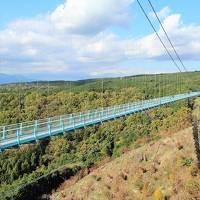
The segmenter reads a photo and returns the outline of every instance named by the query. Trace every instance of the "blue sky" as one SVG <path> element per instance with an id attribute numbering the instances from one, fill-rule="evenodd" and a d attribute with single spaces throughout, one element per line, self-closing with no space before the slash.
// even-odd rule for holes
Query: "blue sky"
<path id="1" fill-rule="evenodd" d="M 4 28 L 9 23 L 19 18 L 29 18 L 34 17 L 38 15 L 53 11 L 57 6 L 65 2 L 64 0 L 27 0 L 14 0 L 2 0 L 0 8 L 0 29 Z M 174 13 L 181 13 L 184 23 L 188 24 L 193 23 L 200 23 L 200 19 L 199 10 L 200 3 L 195 0 L 164 0 L 158 1 L 154 0 L 153 2 L 158 10 L 168 5 Z M 130 9 L 134 14 L 137 20 L 142 21 L 141 25 L 135 21 L 133 23 L 134 27 L 134 34 L 141 34 L 151 32 L 151 29 L 146 26 L 146 21 L 137 4 L 132 4 L 132 9 Z M 145 8 L 151 9 L 146 6 Z"/>
<path id="2" fill-rule="evenodd" d="M 1 0 L 0 13 L 0 29 L 5 28 L 6 25 L 11 22 L 19 18 L 29 18 L 34 17 L 37 15 L 52 11 L 60 4 L 64 2 L 63 0 L 27 0 L 3 0 L 2 2 Z"/>
<path id="3" fill-rule="evenodd" d="M 91 0 L 20 0 L 3 0 L 0 6 L 0 73 L 15 74 L 20 74 L 35 79 L 75 79 L 90 78 L 110 76 L 121 76 L 142 73 L 169 72 L 176 71 L 176 69 L 166 55 L 140 10 L 137 4 L 134 0 L 96 0 L 95 3 Z M 173 42 L 189 70 L 199 70 L 200 52 L 200 18 L 199 13 L 200 2 L 193 0 L 152 0 L 159 15 Z M 151 10 L 146 0 L 139 0 L 141 1 L 160 34 L 164 40 L 164 37 L 157 22 L 151 13 Z"/>

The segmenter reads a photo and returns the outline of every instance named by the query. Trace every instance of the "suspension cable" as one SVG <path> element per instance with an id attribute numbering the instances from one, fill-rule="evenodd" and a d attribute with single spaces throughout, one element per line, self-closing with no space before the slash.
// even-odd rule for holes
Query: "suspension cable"
<path id="1" fill-rule="evenodd" d="M 101 86 L 102 98 L 101 97 L 102 103 L 102 108 L 104 108 L 104 79 L 102 77 Z"/>
<path id="2" fill-rule="evenodd" d="M 172 56 L 170 52 L 163 41 L 162 40 L 155 27 L 148 16 L 146 12 L 141 4 L 139 0 L 136 0 L 143 13 L 150 24 L 155 33 L 163 46 L 165 50 L 169 56 L 173 63 L 179 71 L 180 72 L 182 72 L 180 68 L 173 57 Z"/>
<path id="3" fill-rule="evenodd" d="M 157 13 L 156 12 L 154 7 L 151 1 L 152 0 L 148 0 L 149 4 L 151 7 L 159 23 L 167 38 L 167 39 L 169 42 L 171 46 L 172 47 L 175 54 L 183 67 L 186 72 L 187 72 L 187 69 L 178 53 L 173 44 L 169 36 L 162 23 Z"/>
<path id="4" fill-rule="evenodd" d="M 50 90 L 49 86 L 50 88 L 49 81 L 48 79 L 48 87 L 47 91 L 48 89 L 47 96 L 47 115 L 49 118 L 50 114 L 49 110 L 50 112 L 50 105 L 48 101 L 48 100 L 50 96 Z"/>

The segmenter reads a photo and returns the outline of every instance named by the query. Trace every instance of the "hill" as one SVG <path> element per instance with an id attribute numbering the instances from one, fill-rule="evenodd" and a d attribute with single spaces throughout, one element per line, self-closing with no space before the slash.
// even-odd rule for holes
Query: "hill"
<path id="1" fill-rule="evenodd" d="M 12 76 L 16 78 L 13 81 L 6 81 L 9 82 L 16 82 L 16 79 L 20 80 L 21 83 L 18 84 L 17 83 L 13 84 L 0 85 L 0 92 L 15 93 L 19 93 L 19 87 L 21 92 L 24 96 L 24 93 L 29 93 L 35 91 L 42 93 L 47 93 L 68 92 L 76 93 L 85 92 L 98 92 L 113 91 L 117 92 L 122 89 L 127 88 L 134 87 L 138 89 L 148 97 L 158 96 L 159 90 L 161 90 L 161 95 L 175 94 L 179 92 L 192 91 L 196 91 L 200 90 L 200 82 L 199 75 L 200 77 L 200 72 L 187 72 L 183 73 L 175 73 L 163 74 L 151 75 L 153 74 L 124 77 L 112 78 L 97 79 L 93 79 L 74 81 L 40 81 L 26 82 L 29 81 L 26 77 L 20 77 Z M 4 80 L 0 75 L 0 83 Z"/>
<path id="2" fill-rule="evenodd" d="M 144 146 L 126 153 L 120 157 L 101 166 L 85 177 L 78 181 L 75 177 L 66 182 L 51 196 L 51 200 L 78 200 L 82 199 L 87 200 L 91 199 L 96 200 L 108 200 L 112 199 L 119 200 L 126 200 L 154 199 L 158 200 L 165 199 L 175 200 L 179 199 L 183 200 L 194 199 L 200 199 L 200 176 L 197 172 L 196 165 L 196 160 L 194 152 L 194 147 L 191 129 L 186 129 L 173 135 L 145 145 Z"/>
<path id="3" fill-rule="evenodd" d="M 75 132 L 67 132 L 50 140 L 42 140 L 35 144 L 29 144 L 23 145 L 18 148 L 5 151 L 0 154 L 0 195 L 2 200 L 13 199 L 23 200 L 26 199 L 36 199 L 43 194 L 47 194 L 59 186 L 62 182 L 68 178 L 60 175 L 70 171 L 69 175 L 73 176 L 77 171 L 97 165 L 106 159 L 113 159 L 122 154 L 129 149 L 138 147 L 138 141 L 154 141 L 161 137 L 160 133 L 167 132 L 173 133 L 191 126 L 190 108 L 187 101 L 183 101 L 175 103 L 111 121 L 92 127 L 86 127 L 82 130 L 75 130 Z M 62 115 L 67 113 L 82 112 L 100 107 L 116 105 L 167 95 L 172 95 L 179 92 L 186 92 L 200 88 L 200 81 L 199 77 L 200 73 L 195 72 L 179 75 L 175 74 L 155 75 L 109 79 L 105 79 L 89 80 L 85 82 L 65 82 L 61 81 L 53 82 L 38 82 L 2 85 L 0 87 L 0 124 L 4 125 L 53 116 Z M 55 171 L 59 176 L 55 179 Z M 46 178 L 41 178 L 39 183 L 38 180 L 41 176 Z M 58 169 L 62 168 L 62 173 Z M 51 183 L 56 182 L 56 185 Z"/>

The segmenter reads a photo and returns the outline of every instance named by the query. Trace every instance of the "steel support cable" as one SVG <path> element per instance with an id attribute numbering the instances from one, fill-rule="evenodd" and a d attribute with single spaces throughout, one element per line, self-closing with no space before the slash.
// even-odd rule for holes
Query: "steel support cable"
<path id="1" fill-rule="evenodd" d="M 144 85 L 142 87 L 143 96 L 142 97 L 142 105 L 143 107 L 143 103 L 145 99 L 145 89 L 146 89 L 144 84 L 145 82 L 145 73 L 144 73 L 141 79 L 142 83 L 140 84 Z"/>
<path id="2" fill-rule="evenodd" d="M 161 75 L 159 73 L 159 98 L 161 98 Z"/>
<path id="3" fill-rule="evenodd" d="M 48 81 L 48 87 L 47 91 L 48 89 L 47 94 L 47 112 L 48 118 L 50 115 L 50 105 L 48 101 L 48 100 L 50 96 L 49 82 L 49 79 Z"/>
<path id="4" fill-rule="evenodd" d="M 164 74 L 161 75 L 162 85 L 162 96 L 164 96 Z"/>
<path id="5" fill-rule="evenodd" d="M 161 92 L 163 93 L 161 93 L 163 97 L 164 95 L 164 76 L 165 75 L 161 74 L 161 85 L 162 83 L 161 88 Z"/>
<path id="6" fill-rule="evenodd" d="M 37 108 L 37 112 L 35 117 L 37 121 L 39 118 L 39 112 L 38 108 L 39 94 L 39 88 L 38 79 L 36 83 L 37 85 L 36 84 L 37 92 L 36 97 L 37 99 L 36 104 Z"/>
<path id="7" fill-rule="evenodd" d="M 162 29 L 165 34 L 165 35 L 171 46 L 175 54 L 183 68 L 187 73 L 188 71 L 182 60 L 174 46 L 169 36 L 162 23 L 157 13 L 156 12 L 154 7 L 151 1 L 152 0 L 148 0 L 149 4 L 153 11 Z M 183 80 L 184 76 L 182 77 L 181 75 L 180 80 L 181 78 L 180 83 L 180 92 L 182 92 L 183 86 Z"/>
<path id="8" fill-rule="evenodd" d="M 101 88 L 102 96 L 101 94 L 102 98 L 101 96 L 102 104 L 102 108 L 104 108 L 104 79 L 102 78 L 101 84 Z"/>
<path id="9" fill-rule="evenodd" d="M 167 74 L 165 74 L 164 77 L 164 93 L 166 97 L 168 93 L 167 92 Z"/>
<path id="10" fill-rule="evenodd" d="M 70 109 L 70 111 L 71 113 L 73 108 L 72 107 L 72 94 L 71 81 L 66 81 L 67 89 L 66 87 L 67 91 L 66 89 L 65 96 L 66 94 L 67 98 L 69 98 L 69 103 L 71 111 Z M 63 101 L 65 101 L 64 104 L 65 111 L 66 111 L 68 107 L 67 108 L 66 100 Z"/>
<path id="11" fill-rule="evenodd" d="M 21 122 L 20 121 L 21 110 L 20 107 L 20 100 L 21 102 L 20 97 L 21 99 L 20 90 L 20 83 L 17 83 L 18 87 L 18 111 L 19 113 L 17 115 L 17 123 Z"/>
<path id="12" fill-rule="evenodd" d="M 180 83 L 179 78 L 179 74 L 178 73 L 176 74 L 177 78 L 177 91 L 179 94 L 179 87 L 180 89 L 179 85 L 179 81 Z"/>
<path id="13" fill-rule="evenodd" d="M 161 74 L 161 92 L 162 98 L 164 95 L 164 76 L 165 75 Z"/>
<path id="14" fill-rule="evenodd" d="M 22 83 L 22 79 L 19 84 L 18 82 L 19 90 L 19 124 L 23 119 L 24 105 L 24 95 L 25 95 L 23 91 L 23 84 L 24 86 L 26 85 Z"/>
<path id="15" fill-rule="evenodd" d="M 173 63 L 179 71 L 180 72 L 182 72 L 180 68 L 173 57 L 172 56 L 165 44 L 162 40 L 155 27 L 148 16 L 142 5 L 139 0 L 136 0 L 143 13 L 150 24 L 156 35 L 160 41 L 168 55 L 172 61 Z"/>
<path id="16" fill-rule="evenodd" d="M 69 85 L 70 89 L 69 87 L 70 94 L 69 92 L 70 98 L 70 106 L 71 112 L 73 112 L 73 108 L 72 105 L 73 107 L 72 96 L 72 82 L 71 81 L 67 83 L 69 83 Z"/>
<path id="17" fill-rule="evenodd" d="M 148 77 L 146 73 L 145 74 L 145 91 L 146 89 L 145 94 L 148 94 L 148 90 L 147 85 Z M 148 97 L 146 95 L 144 100 L 146 100 Z"/>
<path id="18" fill-rule="evenodd" d="M 169 89 L 169 95 L 168 93 L 169 97 L 171 95 L 170 84 L 171 74 L 169 74 L 168 79 L 168 89 L 169 87 L 168 91 Z"/>
<path id="19" fill-rule="evenodd" d="M 177 85 L 176 83 L 177 87 L 177 93 L 179 93 L 179 77 L 178 73 L 176 74 L 177 78 Z"/>
<path id="20" fill-rule="evenodd" d="M 172 47 L 175 54 L 183 67 L 183 68 L 187 73 L 187 69 L 179 55 L 174 46 L 172 43 L 172 42 L 169 36 L 162 23 L 157 13 L 156 12 L 154 7 L 151 1 L 152 0 L 148 0 L 149 4 L 151 7 L 159 23 L 167 38 L 171 46 Z"/>
<path id="21" fill-rule="evenodd" d="M 180 92 L 181 94 L 182 82 L 182 77 L 180 73 Z"/>
<path id="22" fill-rule="evenodd" d="M 127 89 L 127 84 L 126 80 L 127 82 L 127 77 L 125 75 L 124 80 L 125 87 L 124 85 L 125 89 L 124 92 L 125 90 L 124 101 L 124 105 L 126 103 Z"/>
<path id="23" fill-rule="evenodd" d="M 154 91 L 155 89 L 154 94 L 155 92 L 155 98 L 159 97 L 158 96 L 158 90 L 159 92 L 158 87 L 157 74 L 155 72 L 155 86 Z"/>

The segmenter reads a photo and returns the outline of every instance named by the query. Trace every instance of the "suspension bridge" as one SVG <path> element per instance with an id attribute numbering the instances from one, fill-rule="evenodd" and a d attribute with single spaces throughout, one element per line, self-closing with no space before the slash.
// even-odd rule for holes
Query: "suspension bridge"
<path id="1" fill-rule="evenodd" d="M 19 123 L 4 125 L 0 125 L 0 152 L 12 148 L 19 147 L 20 145 L 37 142 L 46 138 L 50 139 L 55 136 L 67 134 L 69 132 L 79 129 L 84 129 L 89 126 L 94 126 L 109 121 L 128 116 L 133 114 L 168 105 L 178 101 L 184 101 L 193 99 L 200 96 L 200 88 L 196 83 L 195 87 L 191 84 L 189 82 L 190 77 L 184 74 L 183 72 L 188 72 L 187 68 L 183 62 L 160 19 L 158 14 L 156 12 L 151 0 L 147 0 L 154 14 L 160 25 L 160 30 L 158 32 L 140 0 L 136 0 L 140 8 L 161 44 L 175 67 L 178 71 L 170 78 L 164 79 L 164 74 L 157 74 L 157 73 L 149 75 L 149 83 L 148 80 L 148 76 L 145 74 L 138 76 L 134 76 L 134 78 L 129 78 L 134 80 L 133 87 L 133 91 L 136 93 L 134 89 L 138 89 L 140 96 L 134 99 L 141 99 L 136 101 L 132 100 L 123 101 L 123 104 L 120 103 L 101 105 L 95 109 L 91 110 L 83 109 L 78 107 L 77 111 L 87 110 L 83 112 L 73 112 L 70 106 L 70 114 L 65 114 L 66 109 L 62 107 L 62 112 L 56 112 L 60 114 L 65 113 L 61 115 L 50 117 L 52 113 L 47 111 L 46 115 L 39 116 L 38 111 L 29 118 L 33 121 L 23 121 L 22 118 L 28 115 L 22 115 L 22 108 L 25 110 L 24 102 L 21 98 L 20 89 L 21 84 L 16 85 L 19 87 L 15 93 L 19 92 L 19 111 L 8 117 L 16 118 L 14 122 L 19 122 Z M 13 193 L 19 193 L 20 189 L 26 191 L 31 184 L 37 183 L 39 188 L 38 180 L 48 176 L 59 170 L 56 169 L 35 179 L 17 187 L 14 184 L 14 189 L 8 189 L 0 193 L 1 196 L 9 195 Z M 65 90 L 66 95 L 69 99 L 65 98 L 65 100 L 71 101 L 71 96 L 76 93 L 76 91 L 72 92 L 72 86 L 70 81 L 69 91 Z M 104 89 L 104 79 L 100 83 L 101 87 L 98 92 L 102 90 L 101 99 L 103 100 L 106 89 Z M 199 134 L 197 129 L 195 143 L 197 152 L 199 152 Z M 37 91 L 33 90 L 32 85 L 27 89 L 28 93 L 33 91 L 39 94 L 38 85 L 37 81 Z M 47 90 L 46 100 L 49 95 L 50 97 L 49 88 L 49 81 L 47 86 L 41 90 Z M 47 101 L 45 105 L 46 107 L 51 106 L 51 101 Z M 50 183 L 48 178 L 48 186 L 52 187 Z M 161 30 L 164 33 L 161 37 L 160 32 Z M 26 92 L 21 96 L 26 97 Z M 45 118 L 41 118 L 41 116 L 48 116 Z M 100 95 L 98 94 L 96 98 L 98 99 Z M 98 138 L 97 142 L 102 142 Z M 163 41 L 163 35 L 166 37 Z M 57 109 L 59 108 L 57 107 L 50 110 Z M 96 142 L 91 149 L 97 144 Z M 183 82 L 184 80 L 185 84 L 183 87 Z M 123 96 L 126 96 L 125 91 Z M 112 95 L 117 99 L 117 96 Z M 119 76 L 120 80 L 123 78 Z M 0 115 L 1 113 L 1 107 L 0 109 Z M 36 196 L 38 195 L 34 192 Z"/>
<path id="2" fill-rule="evenodd" d="M 178 101 L 195 97 L 200 96 L 200 92 L 192 92 L 188 93 L 158 98 L 136 102 L 110 107 L 102 108 L 85 112 L 75 113 L 67 115 L 58 116 L 50 118 L 37 120 L 29 122 L 0 127 L 0 149 L 4 149 L 12 147 L 18 145 L 39 140 L 44 138 L 53 136 L 80 128 L 83 128 L 90 125 L 94 125 L 105 121 L 114 119 L 146 110 L 157 107 L 172 103 Z"/>
<path id="3" fill-rule="evenodd" d="M 83 128 L 90 125 L 94 125 L 108 120 L 112 120 L 121 117 L 157 107 L 172 103 L 178 101 L 195 97 L 200 96 L 200 92 L 188 92 L 186 91 L 175 95 L 163 96 L 162 97 L 143 100 L 136 102 L 132 102 L 120 105 L 109 107 L 102 107 L 98 109 L 86 111 L 86 112 L 75 113 L 48 118 L 44 119 L 40 119 L 28 122 L 24 122 L 16 124 L 4 126 L 0 126 L 0 148 L 1 150 L 9 148 L 20 145 L 26 143 L 37 141 L 44 138 L 50 137 L 80 128 Z M 183 71 L 187 72 L 186 66 L 183 63 L 171 40 L 157 14 L 150 0 L 148 1 L 164 33 L 171 48 L 168 47 L 159 34 L 145 10 L 139 0 L 137 2 L 141 10 L 154 31 L 164 49 L 172 62 L 181 74 Z M 181 80 L 177 79 L 176 85 L 181 87 Z M 161 89 L 159 87 L 159 94 Z M 173 56 L 172 51 L 174 54 Z"/>

